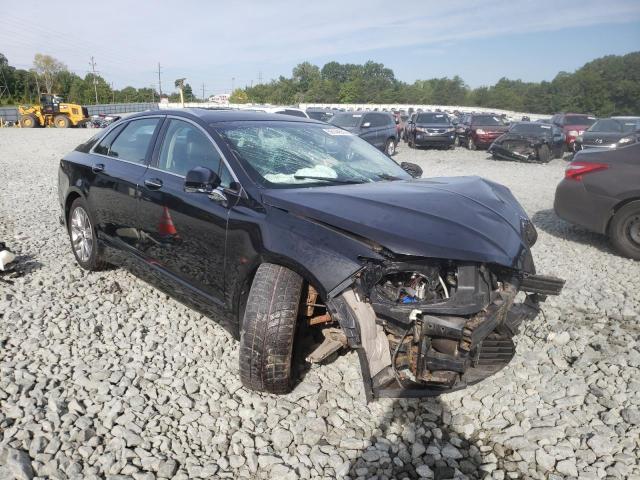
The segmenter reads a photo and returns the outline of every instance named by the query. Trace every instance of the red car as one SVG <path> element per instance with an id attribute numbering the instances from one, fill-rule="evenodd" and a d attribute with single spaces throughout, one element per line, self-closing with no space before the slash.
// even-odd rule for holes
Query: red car
<path id="1" fill-rule="evenodd" d="M 585 114 L 569 113 L 561 113 L 553 116 L 551 120 L 551 123 L 561 128 L 565 136 L 565 150 L 573 152 L 576 150 L 575 145 L 576 138 L 581 135 L 597 120 L 596 117 Z"/>
<path id="2" fill-rule="evenodd" d="M 481 148 L 487 148 L 500 136 L 508 131 L 509 126 L 501 116 L 492 114 L 472 114 L 464 117 L 463 124 L 457 129 L 460 145 L 465 144 L 469 150 L 474 150 Z"/>

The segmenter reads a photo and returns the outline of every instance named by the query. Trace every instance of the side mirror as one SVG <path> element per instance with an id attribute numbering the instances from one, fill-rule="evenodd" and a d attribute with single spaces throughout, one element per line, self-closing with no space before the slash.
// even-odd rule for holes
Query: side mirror
<path id="1" fill-rule="evenodd" d="M 368 128 L 372 125 L 371 124 L 370 122 L 367 122 L 363 123 L 361 127 L 364 128 Z"/>
<path id="2" fill-rule="evenodd" d="M 185 192 L 192 193 L 210 193 L 220 185 L 221 181 L 220 177 L 210 169 L 206 167 L 196 167 L 187 172 L 184 187 Z"/>
<path id="3" fill-rule="evenodd" d="M 414 163 L 408 162 L 402 162 L 400 165 L 402 169 L 406 171 L 408 173 L 414 178 L 419 178 L 422 176 L 423 172 L 422 168 L 418 165 Z"/>

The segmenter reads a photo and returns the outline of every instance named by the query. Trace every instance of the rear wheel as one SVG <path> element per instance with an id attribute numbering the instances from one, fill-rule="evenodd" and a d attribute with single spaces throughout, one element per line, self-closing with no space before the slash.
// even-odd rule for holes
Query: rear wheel
<path id="1" fill-rule="evenodd" d="M 538 150 L 538 159 L 540 162 L 547 163 L 551 160 L 551 153 L 549 147 L 546 145 L 542 145 Z"/>
<path id="2" fill-rule="evenodd" d="M 67 219 L 67 226 L 73 252 L 77 262 L 83 269 L 91 271 L 101 270 L 107 267 L 107 263 L 103 261 L 99 253 L 96 232 L 86 202 L 81 198 L 77 198 L 73 202 L 69 210 L 69 215 Z"/>
<path id="3" fill-rule="evenodd" d="M 613 245 L 618 252 L 623 255 L 633 259 L 640 260 L 640 201 L 635 201 L 624 206 L 618 210 L 612 219 L 609 228 L 609 237 Z"/>
<path id="4" fill-rule="evenodd" d="M 54 118 L 54 124 L 56 128 L 69 128 L 70 124 L 69 118 L 63 115 L 59 115 Z"/>
<path id="5" fill-rule="evenodd" d="M 458 136 L 456 135 L 454 140 L 453 147 L 454 148 L 456 148 L 460 146 L 460 140 Z"/>
<path id="6" fill-rule="evenodd" d="M 291 270 L 277 264 L 263 263 L 258 269 L 254 278 L 248 298 L 241 327 L 241 333 L 239 359 L 240 375 L 243 385 L 249 389 L 273 393 L 286 393 L 291 390 L 293 383 L 292 367 L 293 345 L 303 284 L 302 277 Z"/>
<path id="7" fill-rule="evenodd" d="M 23 128 L 34 128 L 36 125 L 36 120 L 34 116 L 30 115 L 22 115 L 20 118 L 20 126 Z"/>
<path id="8" fill-rule="evenodd" d="M 470 150 L 476 150 L 477 148 L 475 142 L 471 136 L 469 136 L 467 142 L 467 148 Z"/>
<path id="9" fill-rule="evenodd" d="M 394 155 L 396 151 L 396 144 L 394 139 L 393 138 L 389 138 L 386 142 L 385 147 L 385 152 L 390 156 Z"/>

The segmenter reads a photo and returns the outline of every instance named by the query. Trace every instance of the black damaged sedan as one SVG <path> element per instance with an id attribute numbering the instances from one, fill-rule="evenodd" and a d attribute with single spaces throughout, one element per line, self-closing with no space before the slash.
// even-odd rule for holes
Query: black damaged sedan
<path id="1" fill-rule="evenodd" d="M 508 132 L 499 137 L 493 142 L 488 151 L 494 158 L 515 161 L 548 163 L 552 158 L 561 158 L 563 154 L 563 148 L 565 137 L 561 129 L 553 125 L 534 122 L 520 122 L 511 126 Z"/>
<path id="2" fill-rule="evenodd" d="M 413 179 L 391 159 L 365 141 L 341 129 L 309 119 L 233 111 L 191 110 L 147 112 L 119 121 L 61 159 L 59 171 L 59 203 L 75 259 L 84 270 L 99 270 L 111 264 L 125 267 L 224 325 L 240 342 L 240 375 L 246 388 L 276 393 L 288 392 L 294 384 L 293 352 L 299 348 L 297 330 L 318 329 L 326 339 L 308 354 L 307 361 L 322 362 L 340 349 L 353 348 L 358 352 L 367 397 L 436 395 L 478 382 L 504 367 L 514 354 L 513 338 L 522 322 L 535 316 L 546 295 L 559 293 L 564 281 L 536 274 L 531 249 L 538 236 L 527 215 L 506 187 L 475 177 Z"/>

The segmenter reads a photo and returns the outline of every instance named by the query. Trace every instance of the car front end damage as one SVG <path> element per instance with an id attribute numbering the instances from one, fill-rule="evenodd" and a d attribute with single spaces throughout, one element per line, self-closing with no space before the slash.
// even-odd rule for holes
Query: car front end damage
<path id="1" fill-rule="evenodd" d="M 330 317 L 339 322 L 348 345 L 357 350 L 368 400 L 379 397 L 417 397 L 432 396 L 460 389 L 489 377 L 508 364 L 515 352 L 514 338 L 522 323 L 534 319 L 539 311 L 539 304 L 549 295 L 558 295 L 565 281 L 556 278 L 524 273 L 501 267 L 465 262 L 413 258 L 369 263 L 354 277 L 350 286 L 326 302 Z M 524 292 L 522 301 L 518 301 L 518 292 Z"/>
<path id="2" fill-rule="evenodd" d="M 546 295 L 558 295 L 565 281 L 556 278 L 536 275 L 531 249 L 537 240 L 537 233 L 525 211 L 506 187 L 478 177 L 449 177 L 325 187 L 321 189 L 270 190 L 262 196 L 269 209 L 271 231 L 265 237 L 267 247 L 275 253 L 297 261 L 315 279 L 306 302 L 308 323 L 323 328 L 325 341 L 306 358 L 312 362 L 321 362 L 343 347 L 357 349 L 368 399 L 378 397 L 431 396 L 459 389 L 488 377 L 509 363 L 514 353 L 513 339 L 522 323 L 536 316 Z"/>
<path id="3" fill-rule="evenodd" d="M 528 162 L 537 162 L 541 160 L 539 154 L 540 148 L 545 144 L 538 139 L 522 137 L 518 137 L 504 136 L 508 138 L 498 138 L 489 148 L 487 152 L 497 158 L 513 161 Z"/>

